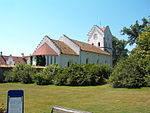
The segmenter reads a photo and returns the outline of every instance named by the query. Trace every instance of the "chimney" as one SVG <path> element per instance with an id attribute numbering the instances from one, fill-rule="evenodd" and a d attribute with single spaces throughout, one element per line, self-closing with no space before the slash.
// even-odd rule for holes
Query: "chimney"
<path id="1" fill-rule="evenodd" d="M 0 53 L 0 56 L 2 56 L 2 50 Z"/>
<path id="2" fill-rule="evenodd" d="M 23 59 L 24 57 L 24 53 L 21 53 L 22 57 Z"/>

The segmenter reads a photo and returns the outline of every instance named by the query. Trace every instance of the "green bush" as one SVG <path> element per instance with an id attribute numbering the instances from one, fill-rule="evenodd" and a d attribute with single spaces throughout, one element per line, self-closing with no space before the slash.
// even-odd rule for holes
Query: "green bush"
<path id="1" fill-rule="evenodd" d="M 49 85 L 50 83 L 48 76 L 45 75 L 41 72 L 37 73 L 34 75 L 34 82 L 38 85 Z"/>
<path id="2" fill-rule="evenodd" d="M 33 76 L 35 72 L 33 68 L 29 65 L 21 63 L 18 63 L 12 70 L 4 73 L 5 77 L 5 81 L 8 82 L 16 82 L 29 83 L 33 83 Z"/>
<path id="3" fill-rule="evenodd" d="M 8 71 L 5 71 L 4 74 L 5 80 L 3 81 L 10 82 L 19 82 L 19 78 L 16 76 L 12 70 Z"/>
<path id="4" fill-rule="evenodd" d="M 54 80 L 54 78 L 61 68 L 60 68 L 58 64 L 54 64 L 50 65 L 44 69 L 43 69 L 42 73 L 46 76 L 47 76 L 47 77 L 49 80 L 50 84 L 52 84 Z"/>
<path id="5" fill-rule="evenodd" d="M 53 84 L 54 80 L 54 79 L 57 74 L 61 69 L 57 64 L 52 64 L 54 65 L 50 65 L 42 70 L 42 71 L 36 74 L 35 73 L 34 80 L 37 85 L 46 85 Z"/>
<path id="6" fill-rule="evenodd" d="M 54 83 L 53 81 L 54 84 L 59 86 L 64 85 L 66 85 L 67 81 L 68 76 L 67 78 L 68 75 L 66 73 L 68 72 L 68 68 L 61 68 L 54 78 Z"/>
<path id="7" fill-rule="evenodd" d="M 94 85 L 103 84 L 103 77 L 101 75 L 100 70 L 100 66 L 92 64 L 86 64 L 85 66 L 84 64 L 85 74 L 89 79 L 89 85 Z"/>
<path id="8" fill-rule="evenodd" d="M 25 64 L 22 70 L 19 70 L 20 74 L 19 79 L 21 82 L 26 84 L 29 83 L 33 83 L 33 76 L 35 72 L 35 71 L 31 66 L 26 64 L 26 66 Z"/>
<path id="9" fill-rule="evenodd" d="M 106 76 L 110 76 L 109 75 L 111 71 L 109 70 L 112 69 L 108 66 L 100 66 L 93 64 L 73 64 L 69 67 L 63 68 L 61 72 L 62 73 L 58 73 L 55 78 L 55 85 L 63 85 L 76 86 L 80 86 L 95 85 L 104 84 L 105 82 Z"/>
<path id="10" fill-rule="evenodd" d="M 146 86 L 149 87 L 150 87 L 150 74 L 148 76 L 147 74 L 145 78 Z"/>
<path id="11" fill-rule="evenodd" d="M 144 86 L 145 86 L 146 83 L 144 79 L 145 78 L 145 74 L 143 69 L 142 67 L 142 63 L 138 62 L 140 61 L 134 57 L 129 57 L 126 59 L 124 59 L 119 62 L 118 63 L 115 67 L 113 73 L 111 75 L 110 79 L 110 83 L 111 83 L 113 87 L 121 87 L 134 88 L 138 88 Z"/>
<path id="12" fill-rule="evenodd" d="M 145 62 L 146 65 L 145 65 L 143 69 L 145 70 L 145 76 L 146 74 L 145 78 L 146 86 L 150 87 L 150 57 L 146 57 L 144 62 Z"/>
<path id="13" fill-rule="evenodd" d="M 111 69 L 109 66 L 105 65 L 100 66 L 93 64 L 73 64 L 69 67 L 61 68 L 56 64 L 50 65 L 39 72 L 36 72 L 30 65 L 19 63 L 21 64 L 17 64 L 11 71 L 5 72 L 5 81 L 10 82 L 15 82 L 30 83 L 34 82 L 38 85 L 47 85 L 52 84 L 59 85 L 78 86 L 96 85 L 103 84 L 105 83 L 105 79 L 107 79 L 111 71 Z"/>

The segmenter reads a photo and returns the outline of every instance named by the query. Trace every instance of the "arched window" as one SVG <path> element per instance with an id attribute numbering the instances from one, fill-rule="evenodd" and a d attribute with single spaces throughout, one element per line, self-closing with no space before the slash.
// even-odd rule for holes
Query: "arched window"
<path id="1" fill-rule="evenodd" d="M 94 34 L 94 38 L 96 41 L 97 37 L 97 34 Z"/>
<path id="2" fill-rule="evenodd" d="M 100 47 L 100 42 L 98 42 L 98 46 Z"/>
<path id="3" fill-rule="evenodd" d="M 89 59 L 87 57 L 86 59 L 86 64 L 90 63 L 89 62 Z"/>

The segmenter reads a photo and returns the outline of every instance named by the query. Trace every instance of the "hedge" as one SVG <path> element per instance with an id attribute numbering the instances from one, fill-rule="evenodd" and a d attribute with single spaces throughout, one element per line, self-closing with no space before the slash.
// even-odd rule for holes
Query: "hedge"
<path id="1" fill-rule="evenodd" d="M 47 85 L 51 84 L 60 85 L 77 86 L 98 85 L 106 83 L 106 79 L 108 79 L 110 74 L 112 70 L 108 65 L 103 65 L 101 66 L 93 64 L 73 64 L 69 67 L 62 68 L 60 67 L 56 64 L 50 65 L 45 68 L 39 72 L 36 72 L 30 65 L 24 64 L 17 64 L 15 68 L 14 68 L 10 71 L 5 72 L 5 81 L 8 82 L 15 82 L 30 83 L 34 82 L 35 83 L 38 85 Z"/>

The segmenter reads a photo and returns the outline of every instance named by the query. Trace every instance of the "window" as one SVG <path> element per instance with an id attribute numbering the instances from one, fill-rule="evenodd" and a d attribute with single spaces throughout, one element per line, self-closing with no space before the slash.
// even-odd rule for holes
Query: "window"
<path id="1" fill-rule="evenodd" d="M 86 59 L 86 64 L 90 63 L 89 62 L 89 59 L 87 57 Z"/>
<path id="2" fill-rule="evenodd" d="M 67 63 L 67 65 L 68 67 L 73 64 L 73 60 L 71 58 Z"/>
<path id="3" fill-rule="evenodd" d="M 54 64 L 56 64 L 56 56 L 54 56 Z"/>
<path id="4" fill-rule="evenodd" d="M 52 56 L 50 56 L 50 64 L 52 64 Z"/>
<path id="5" fill-rule="evenodd" d="M 97 59 L 97 63 L 99 66 L 99 59 Z"/>
<path id="6" fill-rule="evenodd" d="M 98 46 L 100 47 L 100 42 L 98 42 Z"/>
<path id="7" fill-rule="evenodd" d="M 9 61 L 9 65 L 12 65 L 12 61 Z"/>
<path id="8" fill-rule="evenodd" d="M 70 62 L 68 60 L 67 66 L 69 67 L 70 66 Z"/>
<path id="9" fill-rule="evenodd" d="M 47 65 L 49 65 L 49 56 L 47 56 Z"/>
<path id="10" fill-rule="evenodd" d="M 96 41 L 97 37 L 97 34 L 94 34 L 94 38 Z"/>

